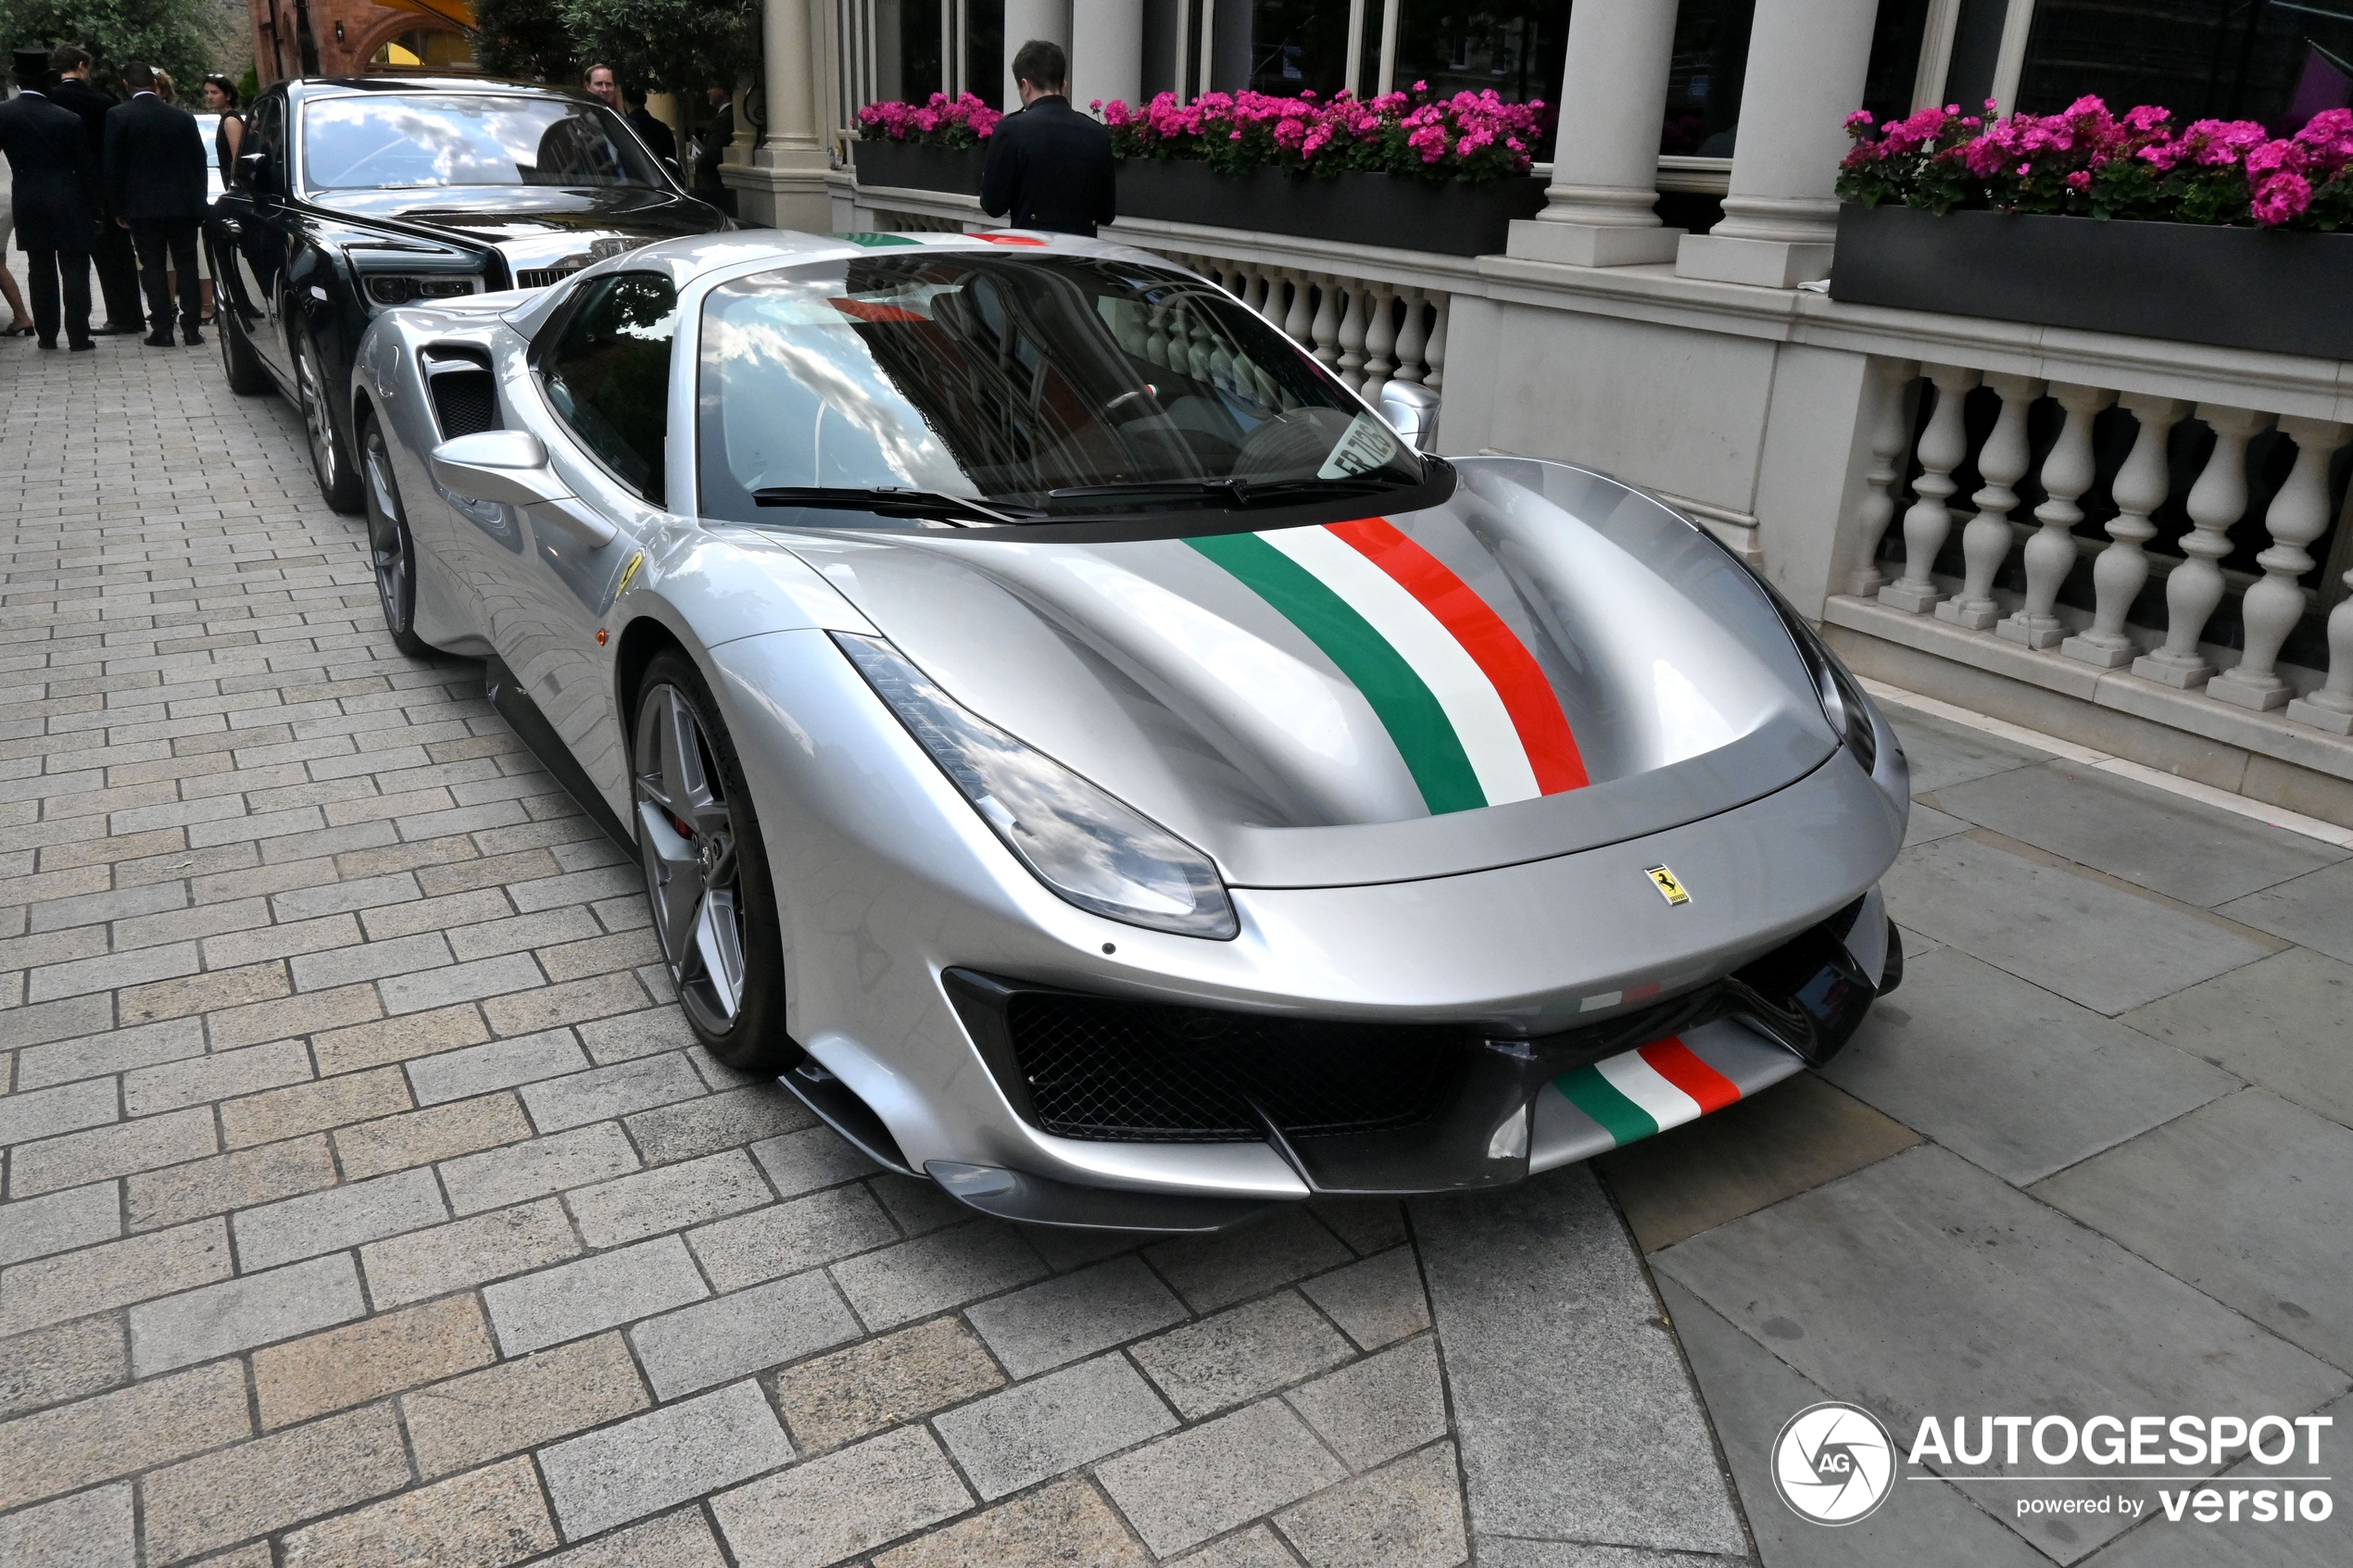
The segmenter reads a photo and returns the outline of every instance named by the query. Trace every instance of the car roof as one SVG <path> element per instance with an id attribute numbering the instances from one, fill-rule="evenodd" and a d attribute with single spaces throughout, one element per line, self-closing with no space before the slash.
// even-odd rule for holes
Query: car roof
<path id="1" fill-rule="evenodd" d="M 292 96 L 307 97 L 359 94 L 411 94 L 460 93 L 476 95 L 487 94 L 545 99 L 581 101 L 582 94 L 564 89 L 491 77 L 374 76 L 322 76 L 283 79 L 279 84 Z"/>

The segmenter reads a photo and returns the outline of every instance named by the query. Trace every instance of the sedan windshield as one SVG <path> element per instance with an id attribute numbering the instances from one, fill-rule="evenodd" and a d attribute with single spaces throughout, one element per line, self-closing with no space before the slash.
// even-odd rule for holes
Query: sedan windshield
<path id="1" fill-rule="evenodd" d="M 1248 308 L 1204 282 L 1121 258 L 925 248 L 758 274 L 712 290 L 706 302 L 698 400 L 701 505 L 706 515 L 749 522 L 784 521 L 776 507 L 851 508 L 860 493 L 884 493 L 863 515 L 927 515 L 922 496 L 970 498 L 1015 518 L 1100 516 L 1171 508 L 1240 507 L 1417 485 L 1426 476 L 1419 458 L 1314 360 Z"/>
<path id="2" fill-rule="evenodd" d="M 445 94 L 394 95 L 370 94 L 309 102 L 303 107 L 301 150 L 305 183 L 315 190 L 535 185 L 570 186 L 663 185 L 662 175 L 635 135 L 603 107 L 567 99 Z"/>

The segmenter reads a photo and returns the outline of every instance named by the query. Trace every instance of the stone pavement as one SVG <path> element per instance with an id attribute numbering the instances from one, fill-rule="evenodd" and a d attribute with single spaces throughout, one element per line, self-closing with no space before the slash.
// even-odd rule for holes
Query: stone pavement
<path id="1" fill-rule="evenodd" d="M 744 1081 L 698 1051 L 669 1004 L 630 866 L 561 796 L 484 703 L 474 665 L 402 659 L 384 639 L 353 521 L 319 503 L 290 408 L 226 393 L 214 355 L 111 341 L 80 358 L 0 345 L 0 1565 L 48 1568 L 207 1563 L 941 1568 L 1026 1563 L 1590 1568 L 1720 1563 L 2346 1562 L 2344 1527 L 2016 1526 L 2002 1485 L 1908 1486 L 1865 1526 L 1828 1532 L 1790 1515 L 1763 1479 L 1765 1446 L 1789 1413 L 1826 1395 L 1863 1399 L 1906 1432 L 1919 1413 L 2192 1410 L 2301 1414 L 2344 1395 L 2353 1340 L 2344 1229 L 2353 1182 L 2353 858 L 2343 850 L 1901 713 L 1924 802 L 1889 893 L 1914 959 L 1908 983 L 1840 1062 L 1709 1121 L 1501 1195 L 1313 1206 L 1217 1239 L 1093 1238 L 979 1222 L 926 1185 L 875 1172 L 774 1086 Z"/>

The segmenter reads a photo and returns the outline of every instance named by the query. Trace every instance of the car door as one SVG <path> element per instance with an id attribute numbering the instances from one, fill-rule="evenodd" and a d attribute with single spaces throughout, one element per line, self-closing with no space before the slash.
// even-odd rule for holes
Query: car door
<path id="1" fill-rule="evenodd" d="M 283 94 L 269 94 L 257 101 L 249 119 L 242 151 L 264 155 L 256 179 L 241 179 L 225 191 L 216 207 L 231 305 L 245 340 L 283 382 L 290 381 L 292 369 L 283 320 L 290 172 L 287 161 L 286 107 Z"/>
<path id="2" fill-rule="evenodd" d="M 563 527 L 547 508 L 529 511 L 529 547 L 519 590 L 493 613 L 493 639 L 533 698 L 598 785 L 617 788 L 625 772 L 605 654 L 596 638 L 648 533 L 667 521 L 665 457 L 677 293 L 665 274 L 631 271 L 593 279 L 580 285 L 581 295 L 549 322 L 530 354 L 532 396 L 516 399 L 547 446 L 551 467 L 585 506 L 620 530 L 612 542 L 594 547 Z"/>

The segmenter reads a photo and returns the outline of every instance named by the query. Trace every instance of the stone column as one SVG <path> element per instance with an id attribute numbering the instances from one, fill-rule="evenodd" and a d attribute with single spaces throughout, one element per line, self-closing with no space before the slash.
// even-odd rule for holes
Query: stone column
<path id="1" fill-rule="evenodd" d="M 1013 58 L 1024 44 L 1034 38 L 1059 43 L 1067 52 L 1072 46 L 1072 0 L 1004 0 L 1003 12 L 1004 67 L 1002 108 L 1009 113 L 1020 109 L 1020 97 L 1012 67 Z"/>
<path id="2" fill-rule="evenodd" d="M 1658 156 L 1678 0 L 1611 0 L 1575 7 L 1570 18 L 1553 181 L 1546 209 L 1536 218 L 1511 223 L 1507 255 L 1592 268 L 1673 260 L 1682 231 L 1664 228 L 1655 212 Z"/>
<path id="3" fill-rule="evenodd" d="M 763 0 L 761 52 L 766 132 L 746 169 L 729 171 L 729 183 L 738 190 L 741 217 L 747 221 L 823 233 L 832 228 L 826 178 L 830 161 L 824 145 L 817 89 L 816 29 L 812 0 Z"/>
<path id="4" fill-rule="evenodd" d="M 1144 25 L 1144 0 L 1076 0 L 1071 8 L 1071 103 L 1083 111 L 1092 101 L 1119 99 L 1134 106 L 1140 97 L 1140 61 Z"/>
<path id="5" fill-rule="evenodd" d="M 1828 275 L 1838 214 L 1833 189 L 1838 163 L 1848 145 L 1843 121 L 1861 102 L 1877 10 L 1875 0 L 1758 0 L 1755 11 L 1725 218 L 1707 234 L 1684 237 L 1676 259 L 1679 275 L 1782 288 Z"/>

